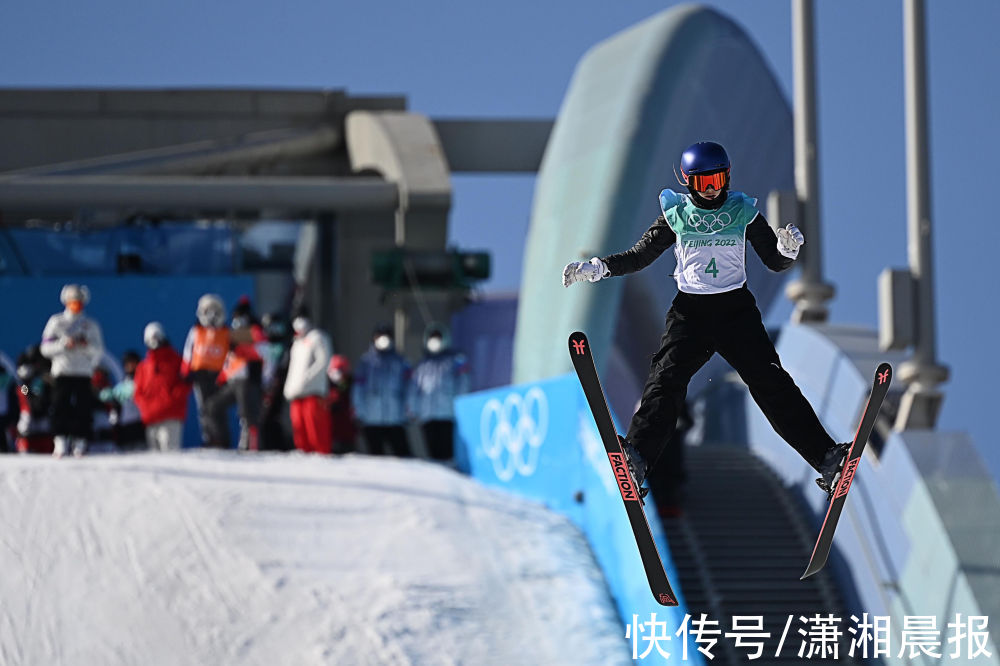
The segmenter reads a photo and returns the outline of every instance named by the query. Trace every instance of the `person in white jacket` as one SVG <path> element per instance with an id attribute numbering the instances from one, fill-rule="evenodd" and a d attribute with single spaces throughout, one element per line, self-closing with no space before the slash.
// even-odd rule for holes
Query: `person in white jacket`
<path id="1" fill-rule="evenodd" d="M 326 370 L 332 354 L 332 347 L 328 336 L 322 331 L 314 327 L 306 308 L 301 308 L 293 319 L 292 326 L 295 336 L 290 350 L 288 370 L 283 392 L 290 405 L 290 417 L 295 447 L 303 451 L 329 454 L 331 450 L 332 430 L 331 415 L 327 405 L 329 386 Z"/>
<path id="2" fill-rule="evenodd" d="M 74 455 L 79 457 L 85 452 L 88 438 L 92 435 L 93 403 L 91 375 L 103 356 L 104 348 L 102 333 L 98 323 L 82 313 L 91 296 L 86 286 L 66 284 L 59 297 L 66 310 L 52 316 L 45 326 L 40 347 L 41 354 L 51 360 L 51 373 L 54 383 L 51 421 L 54 438 L 54 457 L 63 457 L 71 447 Z"/>

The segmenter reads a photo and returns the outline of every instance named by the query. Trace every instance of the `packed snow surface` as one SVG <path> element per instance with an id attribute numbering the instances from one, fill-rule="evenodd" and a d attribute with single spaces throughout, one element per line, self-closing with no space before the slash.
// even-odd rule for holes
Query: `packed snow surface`
<path id="1" fill-rule="evenodd" d="M 5 665 L 326 664 L 630 664 L 630 650 L 599 571 L 581 533 L 566 519 L 534 504 L 485 487 L 442 466 L 413 460 L 196 451 L 186 453 L 87 457 L 80 460 L 9 456 L 0 457 L 0 663 Z"/>

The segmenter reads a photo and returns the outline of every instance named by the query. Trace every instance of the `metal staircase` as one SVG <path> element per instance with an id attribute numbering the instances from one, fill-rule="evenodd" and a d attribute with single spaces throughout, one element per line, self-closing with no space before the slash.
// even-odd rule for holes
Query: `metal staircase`
<path id="1" fill-rule="evenodd" d="M 749 643 L 763 643 L 763 653 L 751 662 L 759 665 L 800 663 L 819 664 L 858 664 L 846 654 L 854 636 L 847 631 L 852 624 L 828 569 L 805 580 L 799 580 L 814 544 L 815 531 L 804 514 L 799 500 L 781 484 L 775 474 L 746 448 L 731 446 L 698 446 L 685 451 L 687 475 L 683 516 L 662 518 L 691 618 L 696 619 L 705 614 L 722 633 L 712 651 L 714 664 L 745 664 L 756 649 Z M 817 625 L 799 620 L 832 614 L 842 620 L 834 625 L 841 633 L 836 660 L 816 649 L 821 645 L 798 632 L 814 630 Z M 767 638 L 746 637 L 745 647 L 735 647 L 735 638 L 723 635 L 733 630 L 733 616 L 762 617 Z M 810 644 L 817 651 L 807 660 Z M 782 643 L 789 617 L 793 618 Z M 798 654 L 805 641 L 805 652 Z"/>

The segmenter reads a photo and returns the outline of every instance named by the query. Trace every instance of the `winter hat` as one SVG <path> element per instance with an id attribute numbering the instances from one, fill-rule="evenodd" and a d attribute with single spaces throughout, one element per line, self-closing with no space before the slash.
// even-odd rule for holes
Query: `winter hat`
<path id="1" fill-rule="evenodd" d="M 136 367 L 142 360 L 141 356 L 134 350 L 127 350 L 122 357 L 122 362 L 123 368 L 128 373 L 126 366 L 132 363 L 132 372 L 134 372 Z"/>
<path id="2" fill-rule="evenodd" d="M 435 322 L 427 326 L 424 333 L 424 342 L 425 346 L 432 336 L 440 338 L 443 347 L 449 346 L 450 342 L 450 334 L 447 326 L 443 324 Z"/>
<path id="3" fill-rule="evenodd" d="M 143 337 L 144 344 L 151 349 L 157 349 L 166 339 L 166 335 L 163 327 L 161 323 L 155 321 L 147 324 L 144 330 Z"/>
<path id="4" fill-rule="evenodd" d="M 342 372 L 347 373 L 351 371 L 351 365 L 349 360 L 345 355 L 336 354 L 331 357 L 328 369 L 330 371 L 338 370 Z"/>
<path id="5" fill-rule="evenodd" d="M 237 302 L 233 309 L 233 317 L 244 317 L 250 319 L 252 318 L 252 306 L 249 297 L 246 295 L 242 295 Z"/>
<path id="6" fill-rule="evenodd" d="M 308 332 L 313 326 L 309 308 L 303 304 L 296 308 L 293 314 L 292 321 L 292 328 L 297 335 L 302 335 Z"/>
<path id="7" fill-rule="evenodd" d="M 212 325 L 215 326 L 221 326 L 225 320 L 225 308 L 221 299 L 218 295 L 212 294 L 206 294 L 199 298 L 197 306 L 196 315 L 200 323 L 204 326 Z"/>
<path id="8" fill-rule="evenodd" d="M 89 303 L 90 299 L 90 294 L 89 290 L 86 286 L 74 284 L 68 284 L 62 287 L 60 295 L 60 300 L 63 305 L 67 305 L 70 301 L 77 301 L 81 302 L 85 305 Z"/>
<path id="9" fill-rule="evenodd" d="M 331 359 L 327 369 L 327 375 L 331 382 L 338 384 L 351 372 L 350 362 L 346 356 L 334 354 Z"/>
<path id="10" fill-rule="evenodd" d="M 393 330 L 391 326 L 387 324 L 380 324 L 375 329 L 372 337 L 375 349 L 381 352 L 387 351 L 393 347 L 394 337 Z"/>
<path id="11" fill-rule="evenodd" d="M 276 342 L 286 338 L 288 334 L 288 323 L 285 318 L 281 313 L 268 313 L 263 316 L 262 323 L 265 333 L 269 341 Z"/>

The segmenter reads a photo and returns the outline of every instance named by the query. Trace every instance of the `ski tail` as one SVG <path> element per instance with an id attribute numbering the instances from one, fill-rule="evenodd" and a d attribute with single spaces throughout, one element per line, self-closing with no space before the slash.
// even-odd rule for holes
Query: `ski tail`
<path id="1" fill-rule="evenodd" d="M 865 447 L 873 429 L 882 404 L 891 384 L 892 368 L 888 363 L 881 363 L 876 370 L 872 389 L 862 414 L 854 440 L 847 454 L 839 480 L 832 493 L 824 520 L 807 567 L 800 579 L 804 579 L 818 572 L 824 567 L 830 552 L 835 531 L 849 491 L 854 479 Z"/>

